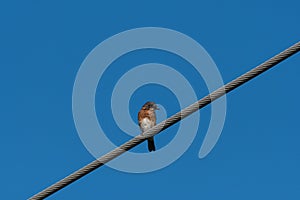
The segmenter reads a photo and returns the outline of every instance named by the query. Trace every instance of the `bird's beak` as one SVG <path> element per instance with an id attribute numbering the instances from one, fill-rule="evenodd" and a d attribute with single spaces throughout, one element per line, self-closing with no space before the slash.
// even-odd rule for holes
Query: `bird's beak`
<path id="1" fill-rule="evenodd" d="M 156 104 L 156 110 L 160 110 L 160 109 Z"/>

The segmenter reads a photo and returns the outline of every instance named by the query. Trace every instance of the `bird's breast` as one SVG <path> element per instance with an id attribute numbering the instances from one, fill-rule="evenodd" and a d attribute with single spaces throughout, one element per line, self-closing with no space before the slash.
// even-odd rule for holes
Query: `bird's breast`
<path id="1" fill-rule="evenodd" d="M 155 125 L 154 122 L 153 122 L 148 118 L 143 118 L 140 123 L 140 127 L 142 131 L 143 132 L 151 128 Z"/>

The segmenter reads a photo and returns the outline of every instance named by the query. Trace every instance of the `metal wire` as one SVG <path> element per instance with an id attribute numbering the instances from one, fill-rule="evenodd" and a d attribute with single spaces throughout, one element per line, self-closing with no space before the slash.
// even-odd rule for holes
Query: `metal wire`
<path id="1" fill-rule="evenodd" d="M 127 151 L 136 146 L 144 141 L 149 137 L 151 137 L 157 134 L 198 110 L 204 107 L 213 101 L 243 84 L 266 71 L 282 61 L 286 59 L 296 53 L 300 50 L 300 41 L 292 46 L 268 60 L 260 65 L 239 77 L 220 88 L 196 102 L 177 113 L 143 133 L 143 135 L 139 135 L 130 140 L 94 161 L 68 176 L 52 185 L 35 195 L 30 198 L 30 200 L 36 200 L 43 199 L 54 193 L 75 181 L 91 172 L 96 169 L 102 166 L 106 163 Z"/>

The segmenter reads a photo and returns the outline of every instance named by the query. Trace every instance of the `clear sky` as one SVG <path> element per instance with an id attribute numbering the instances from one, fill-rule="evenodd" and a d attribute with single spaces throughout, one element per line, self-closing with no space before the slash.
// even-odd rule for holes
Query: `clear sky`
<path id="1" fill-rule="evenodd" d="M 228 82 L 300 40 L 299 11 L 299 1 L 202 1 L 146 1 L 110 1 L 106 4 L 99 1 L 13 1 L 0 2 L 0 46 L 1 136 L 0 145 L 1 159 L 0 182 L 1 186 L 0 199 L 26 199 L 95 159 L 85 147 L 79 137 L 74 123 L 72 111 L 72 92 L 76 75 L 84 59 L 100 42 L 122 31 L 142 27 L 163 27 L 181 32 L 192 38 L 202 45 L 214 60 L 226 84 Z M 106 166 L 102 167 L 53 195 L 48 199 L 141 199 L 145 200 L 166 199 L 300 199 L 300 159 L 299 96 L 300 54 L 296 54 L 266 73 L 227 95 L 227 111 L 225 123 L 220 139 L 210 154 L 203 159 L 198 159 L 198 153 L 208 126 L 211 112 L 209 106 L 201 110 L 201 119 L 195 140 L 185 153 L 171 165 L 155 172 L 136 174 L 121 172 Z M 185 63 L 177 57 L 162 51 L 148 50 L 126 55 L 113 63 L 102 80 L 107 87 L 99 85 L 96 95 L 96 109 L 98 118 L 107 136 L 117 145 L 131 138 L 119 129 L 112 116 L 109 101 L 113 86 L 121 75 L 137 65 L 152 62 L 162 63 L 175 68 Z M 155 84 L 140 87 L 132 96 L 128 110 L 134 121 L 140 107 L 148 98 L 164 105 L 168 116 L 180 110 L 177 99 L 168 89 Z M 209 92 L 200 76 L 194 76 L 187 62 L 186 70 L 181 71 L 190 82 L 199 99 Z M 174 138 L 178 125 L 163 132 L 155 138 L 158 150 Z M 146 144 L 144 143 L 132 151 L 146 152 Z"/>

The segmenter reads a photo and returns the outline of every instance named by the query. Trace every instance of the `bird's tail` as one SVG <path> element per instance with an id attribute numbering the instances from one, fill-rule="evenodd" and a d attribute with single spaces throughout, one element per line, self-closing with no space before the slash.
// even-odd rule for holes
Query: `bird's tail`
<path id="1" fill-rule="evenodd" d="M 149 138 L 148 139 L 148 148 L 149 152 L 154 151 L 155 151 L 155 146 L 154 139 L 155 138 L 151 137 Z"/>

